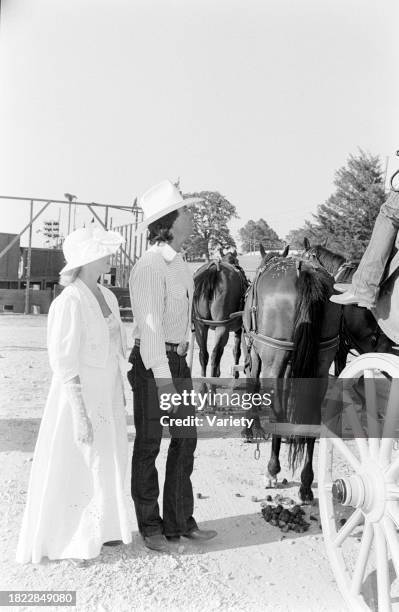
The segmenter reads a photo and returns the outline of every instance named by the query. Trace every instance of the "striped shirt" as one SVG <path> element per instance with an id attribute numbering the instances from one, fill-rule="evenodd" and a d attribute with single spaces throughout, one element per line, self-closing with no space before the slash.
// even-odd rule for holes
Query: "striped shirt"
<path id="1" fill-rule="evenodd" d="M 155 378 L 170 378 L 171 374 L 166 353 L 165 342 L 176 343 L 188 340 L 191 321 L 191 310 L 194 284 L 191 272 L 181 255 L 174 250 L 168 243 L 155 244 L 145 252 L 132 269 L 129 283 L 132 311 L 134 320 L 133 339 L 140 338 L 140 353 L 145 367 L 152 370 Z"/>

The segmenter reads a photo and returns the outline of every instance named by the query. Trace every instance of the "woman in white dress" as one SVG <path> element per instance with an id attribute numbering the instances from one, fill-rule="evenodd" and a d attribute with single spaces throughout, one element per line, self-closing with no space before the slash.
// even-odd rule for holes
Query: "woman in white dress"
<path id="1" fill-rule="evenodd" d="M 128 462 L 128 443 L 122 375 L 123 361 L 126 355 L 125 333 L 121 323 L 117 299 L 111 291 L 96 283 L 100 274 L 109 272 L 109 256 L 116 252 L 123 240 L 120 234 L 97 228 L 81 228 L 66 237 L 63 248 L 67 264 L 61 272 L 61 282 L 66 286 L 60 295 L 52 302 L 48 317 L 48 353 L 53 376 L 42 419 L 33 459 L 25 510 L 18 543 L 16 561 L 39 563 L 44 556 L 50 559 L 90 559 L 98 556 L 104 543 L 110 545 L 131 543 L 131 528 L 128 516 L 128 498 L 125 491 L 125 479 Z"/>

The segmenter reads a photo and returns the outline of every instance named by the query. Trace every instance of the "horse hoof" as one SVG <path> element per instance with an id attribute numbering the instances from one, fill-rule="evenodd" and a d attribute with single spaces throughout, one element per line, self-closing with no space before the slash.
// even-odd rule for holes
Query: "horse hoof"
<path id="1" fill-rule="evenodd" d="M 301 488 L 299 492 L 299 495 L 300 499 L 303 504 L 308 505 L 312 504 L 314 497 L 313 493 L 311 489 L 307 490 L 306 491 Z"/>
<path id="2" fill-rule="evenodd" d="M 277 488 L 277 478 L 273 477 L 268 477 L 270 478 L 266 478 L 266 488 Z"/>

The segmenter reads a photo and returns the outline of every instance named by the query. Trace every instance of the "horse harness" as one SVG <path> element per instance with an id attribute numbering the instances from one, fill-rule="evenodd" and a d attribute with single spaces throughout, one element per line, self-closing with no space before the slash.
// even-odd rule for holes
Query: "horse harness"
<path id="1" fill-rule="evenodd" d="M 274 256 L 261 266 L 258 269 L 252 284 L 248 288 L 245 297 L 246 299 L 251 292 L 251 303 L 249 308 L 250 316 L 250 326 L 249 330 L 243 329 L 244 336 L 248 339 L 247 349 L 248 355 L 255 342 L 259 343 L 274 349 L 288 351 L 293 351 L 296 345 L 291 341 L 277 339 L 258 332 L 257 319 L 257 313 L 258 309 L 257 300 L 257 287 L 259 279 L 264 272 L 272 267 L 273 264 L 280 260 L 279 256 Z M 339 343 L 339 334 L 333 338 L 321 341 L 319 347 L 319 351 L 327 351 L 338 347 Z M 297 274 L 299 276 L 302 262 L 300 259 L 295 262 Z"/>
<path id="2" fill-rule="evenodd" d="M 211 320 L 204 319 L 198 316 L 196 312 L 192 319 L 204 325 L 212 327 L 218 327 L 225 326 L 234 322 L 236 318 L 242 317 L 244 302 L 249 287 L 249 283 L 241 267 L 237 267 L 234 265 L 227 262 L 222 262 L 218 259 L 200 267 L 194 275 L 194 277 L 201 272 L 209 269 L 210 267 L 215 265 L 218 272 L 220 272 L 220 264 L 223 263 L 223 264 L 233 268 L 239 273 L 241 286 L 240 287 L 242 295 L 239 311 L 231 313 L 228 319 L 214 321 L 216 320 L 209 319 Z"/>

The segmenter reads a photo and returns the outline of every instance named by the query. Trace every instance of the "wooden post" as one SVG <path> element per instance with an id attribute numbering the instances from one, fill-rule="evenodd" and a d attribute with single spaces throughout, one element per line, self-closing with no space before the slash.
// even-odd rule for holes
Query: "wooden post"
<path id="1" fill-rule="evenodd" d="M 33 212 L 33 199 L 30 202 L 30 214 L 29 237 L 28 249 L 27 264 L 26 283 L 25 294 L 25 304 L 24 313 L 29 314 L 30 301 L 29 296 L 30 287 L 31 269 L 31 260 L 32 238 Z"/>
<path id="2" fill-rule="evenodd" d="M 128 251 L 130 260 L 132 259 L 131 255 L 132 247 L 132 224 L 130 224 L 129 237 L 129 246 Z M 131 267 L 132 267 L 130 263 L 129 268 L 129 279 L 130 277 Z"/>
<path id="3" fill-rule="evenodd" d="M 125 226 L 122 226 L 122 236 L 123 236 L 125 240 L 125 245 L 124 243 L 125 248 L 125 252 L 123 258 L 123 287 L 127 286 L 126 285 L 126 277 L 127 257 L 127 251 L 126 253 L 127 245 L 127 225 L 123 225 Z"/>
<path id="4" fill-rule="evenodd" d="M 68 206 L 68 229 L 67 234 L 68 236 L 70 232 L 71 218 L 71 208 L 72 204 L 71 203 L 71 199 Z"/>
<path id="5" fill-rule="evenodd" d="M 143 235 L 141 232 L 140 237 L 140 241 L 139 252 L 139 256 L 140 258 L 142 254 L 143 240 Z"/>
<path id="6" fill-rule="evenodd" d="M 29 227 L 30 227 L 31 223 L 30 221 L 23 229 L 0 253 L 0 259 L 5 255 L 20 238 L 24 233 Z M 49 205 L 52 202 L 47 202 L 47 204 L 33 217 L 32 222 L 36 220 Z"/>

